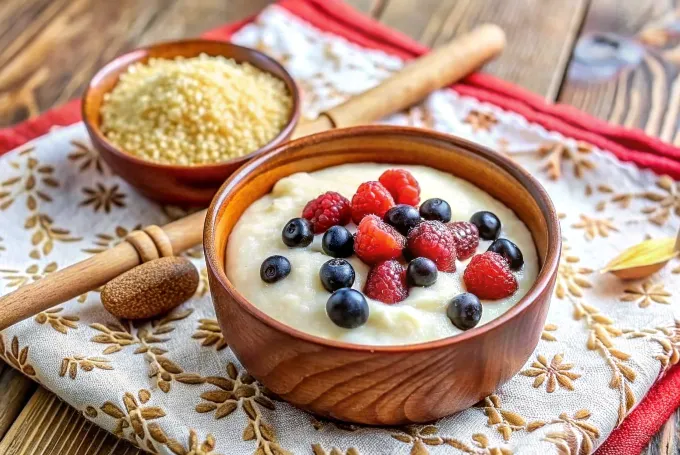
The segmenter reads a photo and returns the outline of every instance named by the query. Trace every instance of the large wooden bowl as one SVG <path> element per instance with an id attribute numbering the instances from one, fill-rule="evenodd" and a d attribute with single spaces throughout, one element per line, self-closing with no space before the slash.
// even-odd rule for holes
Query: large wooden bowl
<path id="1" fill-rule="evenodd" d="M 259 51 L 225 42 L 197 39 L 192 39 L 158 44 L 134 50 L 116 58 L 99 70 L 89 83 L 82 100 L 82 117 L 92 142 L 106 163 L 119 175 L 145 196 L 163 203 L 206 206 L 218 189 L 231 174 L 248 160 L 272 149 L 290 138 L 299 118 L 300 101 L 297 87 L 292 77 L 278 62 Z M 105 94 L 113 89 L 122 73 L 133 63 L 144 62 L 151 58 L 195 57 L 203 53 L 212 56 L 223 56 L 239 62 L 247 62 L 260 69 L 268 72 L 284 81 L 293 99 L 293 106 L 288 123 L 271 142 L 247 155 L 215 164 L 185 166 L 156 163 L 142 159 L 124 151 L 106 139 L 100 128 L 101 119 L 100 110 Z"/>
<path id="2" fill-rule="evenodd" d="M 561 244 L 557 215 L 549 197 L 539 183 L 518 165 L 491 150 L 452 136 L 415 128 L 368 126 L 326 132 L 290 142 L 244 165 L 221 188 L 209 208 L 204 234 L 204 244 L 211 292 L 220 324 L 227 342 L 242 363 L 254 377 L 282 398 L 301 408 L 323 416 L 361 424 L 391 425 L 430 421 L 465 409 L 491 393 L 518 372 L 535 348 L 541 334 L 555 283 Z M 535 284 L 517 304 L 499 318 L 459 335 L 426 343 L 398 346 L 364 346 L 329 340 L 304 333 L 275 320 L 247 301 L 232 284 L 225 273 L 225 254 L 231 231 L 246 207 L 269 192 L 278 180 L 295 172 L 310 171 L 350 162 L 378 162 L 427 165 L 468 180 L 497 198 L 515 211 L 532 233 L 541 265 Z"/>

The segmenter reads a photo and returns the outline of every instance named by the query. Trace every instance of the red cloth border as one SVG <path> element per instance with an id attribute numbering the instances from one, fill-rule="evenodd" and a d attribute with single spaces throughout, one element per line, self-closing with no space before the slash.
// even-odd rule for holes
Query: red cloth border
<path id="1" fill-rule="evenodd" d="M 680 180 L 680 149 L 649 136 L 640 131 L 616 126 L 590 116 L 571 106 L 549 104 L 541 97 L 514 85 L 482 73 L 475 73 L 454 86 L 457 92 L 520 114 L 529 121 L 570 137 L 588 142 L 613 153 L 620 159 Z M 404 59 L 410 59 L 429 51 L 426 47 L 362 14 L 338 0 L 280 0 L 278 4 L 297 16 L 322 30 L 336 34 L 364 47 L 381 50 Z M 637 455 L 680 404 L 680 368 L 674 368 L 649 391 L 647 395 L 597 451 L 597 455 Z M 65 105 L 48 111 L 39 116 L 12 127 L 0 130 L 0 154 L 15 148 L 30 140 L 45 134 L 56 125 L 66 126 L 80 120 L 80 100 L 73 100 Z M 242 27 L 253 21 L 254 17 L 207 32 L 204 37 L 214 39 L 227 39 Z"/>

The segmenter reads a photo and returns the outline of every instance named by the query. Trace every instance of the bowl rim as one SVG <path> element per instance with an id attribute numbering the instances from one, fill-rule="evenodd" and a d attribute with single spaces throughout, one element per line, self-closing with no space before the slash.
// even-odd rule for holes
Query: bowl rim
<path id="1" fill-rule="evenodd" d="M 212 270 L 217 281 L 237 303 L 241 307 L 261 322 L 294 338 L 307 342 L 331 348 L 360 352 L 393 353 L 416 352 L 440 348 L 462 342 L 494 330 L 525 312 L 546 290 L 558 272 L 561 250 L 561 236 L 558 215 L 552 201 L 544 188 L 530 173 L 507 157 L 477 143 L 452 135 L 422 128 L 384 125 L 368 125 L 330 130 L 301 138 L 285 143 L 247 163 L 234 172 L 220 188 L 213 199 L 207 212 L 203 238 L 204 250 L 207 266 Z M 411 344 L 395 345 L 368 345 L 352 343 L 325 338 L 304 332 L 275 319 L 250 302 L 235 287 L 227 277 L 225 266 L 217 261 L 214 241 L 216 221 L 225 198 L 234 188 L 241 176 L 247 175 L 267 160 L 286 151 L 290 148 L 300 146 L 309 141 L 319 142 L 347 136 L 359 136 L 365 134 L 427 136 L 435 140 L 448 142 L 472 152 L 500 167 L 516 179 L 525 189 L 530 190 L 529 186 L 533 186 L 537 197 L 532 197 L 539 205 L 543 204 L 547 211 L 543 214 L 547 225 L 548 243 L 545 260 L 534 283 L 523 297 L 505 313 L 487 323 L 464 332 L 444 338 Z"/>
<path id="2" fill-rule="evenodd" d="M 301 100 L 299 88 L 295 80 L 285 67 L 272 57 L 256 49 L 238 45 L 230 42 L 208 39 L 193 38 L 189 39 L 170 40 L 136 48 L 132 50 L 116 56 L 101 67 L 89 81 L 83 94 L 81 105 L 81 116 L 84 124 L 92 139 L 96 141 L 109 152 L 124 160 L 130 161 L 134 164 L 167 171 L 189 172 L 194 171 L 214 171 L 240 164 L 269 151 L 278 146 L 292 135 L 300 120 L 300 112 Z M 101 130 L 100 125 L 86 114 L 86 108 L 91 101 L 92 92 L 99 81 L 110 73 L 114 69 L 121 67 L 123 72 L 131 65 L 138 62 L 154 49 L 178 46 L 186 46 L 206 43 L 225 47 L 238 49 L 267 61 L 279 70 L 285 77 L 280 77 L 254 64 L 252 60 L 242 60 L 237 63 L 246 62 L 284 81 L 292 99 L 291 113 L 286 124 L 273 139 L 258 149 L 245 155 L 214 163 L 208 163 L 193 165 L 185 165 L 162 163 L 144 159 L 123 150 L 108 140 Z M 227 58 L 232 58 L 225 55 L 221 55 Z M 177 54 L 174 58 L 182 56 Z"/>

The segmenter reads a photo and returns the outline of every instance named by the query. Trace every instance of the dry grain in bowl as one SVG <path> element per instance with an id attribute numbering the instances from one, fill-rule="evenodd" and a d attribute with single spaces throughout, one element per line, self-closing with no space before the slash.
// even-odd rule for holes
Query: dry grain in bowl
<path id="1" fill-rule="evenodd" d="M 194 58 L 152 59 L 145 63 L 135 63 L 122 75 L 113 90 L 105 96 L 101 111 L 102 119 L 101 128 L 107 139 L 126 152 L 144 159 L 167 164 L 196 165 L 221 162 L 253 152 L 273 140 L 289 121 L 293 102 L 284 81 L 247 63 L 239 63 L 221 56 L 214 57 L 203 54 Z"/>

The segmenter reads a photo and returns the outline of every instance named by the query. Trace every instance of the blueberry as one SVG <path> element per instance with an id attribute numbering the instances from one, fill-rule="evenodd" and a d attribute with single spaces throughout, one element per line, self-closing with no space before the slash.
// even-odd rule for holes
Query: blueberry
<path id="1" fill-rule="evenodd" d="M 410 230 L 416 226 L 422 221 L 419 212 L 412 206 L 404 204 L 399 204 L 388 210 L 384 217 L 384 221 L 398 230 L 402 234 L 406 236 Z"/>
<path id="2" fill-rule="evenodd" d="M 430 259 L 423 257 L 419 257 L 411 260 L 407 268 L 407 280 L 411 286 L 422 286 L 424 287 L 433 285 L 436 282 L 438 273 L 436 264 Z"/>
<path id="3" fill-rule="evenodd" d="M 420 213 L 421 217 L 427 220 L 431 220 L 440 221 L 447 224 L 451 219 L 451 206 L 445 201 L 438 198 L 433 198 L 427 200 L 420 205 Z"/>
<path id="4" fill-rule="evenodd" d="M 354 239 L 352 235 L 345 227 L 336 225 L 328 229 L 324 234 L 322 240 L 322 249 L 327 255 L 338 258 L 350 257 L 354 251 Z"/>
<path id="5" fill-rule="evenodd" d="M 503 238 L 499 238 L 490 245 L 487 251 L 491 251 L 499 254 L 507 260 L 512 270 L 518 270 L 523 266 L 524 262 L 523 255 L 518 246 L 508 239 Z"/>
<path id="6" fill-rule="evenodd" d="M 369 308 L 366 300 L 362 293 L 356 290 L 347 288 L 336 290 L 329 298 L 326 305 L 326 310 L 329 317 L 335 324 L 341 327 L 349 329 L 357 328 L 365 323 L 369 316 Z"/>
<path id="7" fill-rule="evenodd" d="M 355 272 L 351 264 L 346 259 L 333 259 L 324 263 L 320 269 L 319 276 L 324 288 L 330 292 L 333 292 L 342 288 L 351 288 L 355 279 Z"/>
<path id="8" fill-rule="evenodd" d="M 478 228 L 480 238 L 484 240 L 494 240 L 498 238 L 501 228 L 501 223 L 498 217 L 490 211 L 480 211 L 472 215 L 469 221 Z"/>
<path id="9" fill-rule="evenodd" d="M 482 314 L 482 305 L 479 299 L 474 294 L 468 293 L 462 293 L 452 298 L 449 303 L 447 309 L 447 316 L 456 327 L 462 330 L 467 330 L 476 326 L 480 321 Z"/>
<path id="10" fill-rule="evenodd" d="M 288 276 L 291 271 L 291 265 L 288 259 L 279 255 L 275 255 L 269 257 L 263 261 L 260 270 L 260 275 L 262 280 L 267 283 L 274 283 Z"/>
<path id="11" fill-rule="evenodd" d="M 294 218 L 287 222 L 282 231 L 282 239 L 284 244 L 290 247 L 305 247 L 311 244 L 314 237 L 312 225 L 309 221 L 303 218 Z"/>

